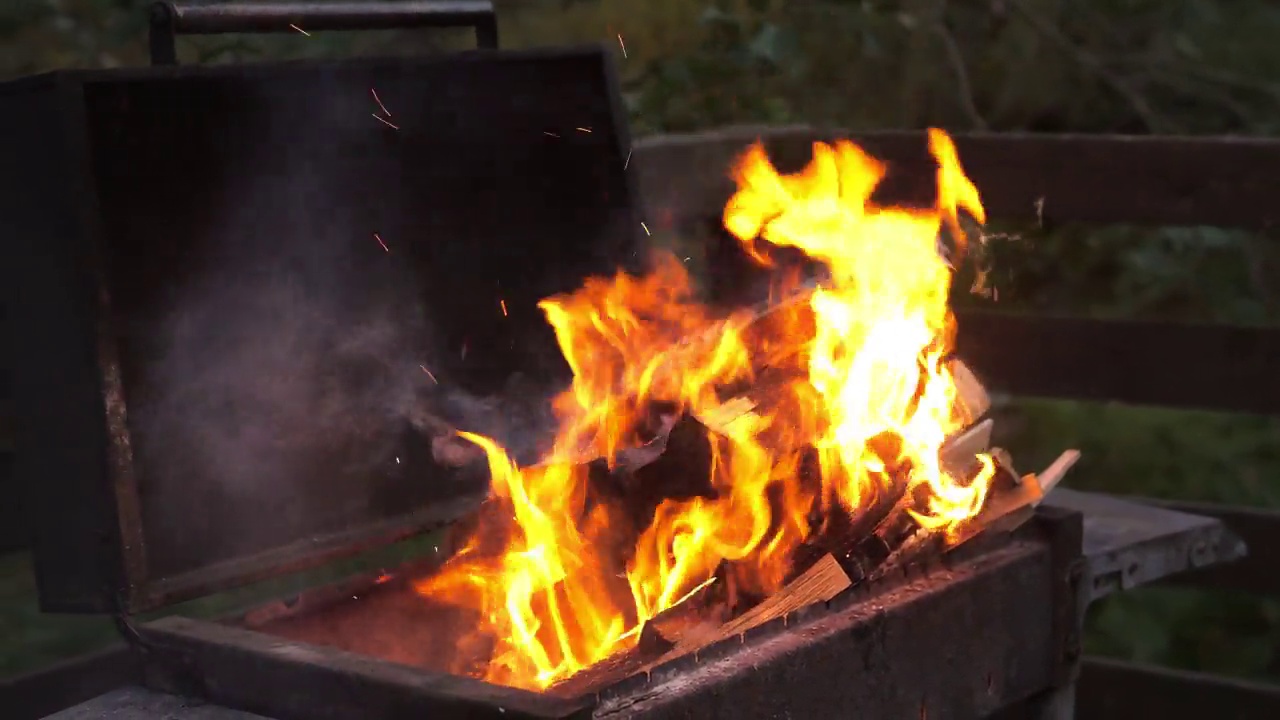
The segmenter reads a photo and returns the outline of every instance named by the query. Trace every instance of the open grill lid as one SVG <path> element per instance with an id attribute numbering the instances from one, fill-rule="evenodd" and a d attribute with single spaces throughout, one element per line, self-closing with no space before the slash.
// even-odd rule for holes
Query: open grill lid
<path id="1" fill-rule="evenodd" d="M 440 58 L 62 73 L 11 83 L 0 94 L 0 136 L 8 145 L 0 209 L 13 333 L 18 479 L 27 489 L 41 604 L 48 611 L 94 612 L 153 608 L 383 544 L 449 521 L 485 492 L 484 478 L 465 478 L 434 463 L 427 440 L 407 420 L 432 380 L 477 395 L 500 393 L 517 371 L 548 381 L 567 372 L 535 302 L 632 260 L 639 227 L 624 169 L 628 143 L 606 51 L 592 49 L 531 52 L 472 52 Z"/>

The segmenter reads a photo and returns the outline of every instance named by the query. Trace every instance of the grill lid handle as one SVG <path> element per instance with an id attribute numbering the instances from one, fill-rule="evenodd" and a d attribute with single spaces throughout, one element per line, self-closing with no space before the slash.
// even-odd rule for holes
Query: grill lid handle
<path id="1" fill-rule="evenodd" d="M 152 65 L 177 65 L 175 39 L 177 35 L 295 32 L 299 29 L 348 31 L 429 27 L 474 27 L 478 47 L 495 50 L 498 44 L 496 16 L 491 0 L 412 0 L 361 2 L 347 0 L 332 2 L 224 2 L 214 3 L 156 2 L 152 7 L 150 23 L 150 52 Z"/>

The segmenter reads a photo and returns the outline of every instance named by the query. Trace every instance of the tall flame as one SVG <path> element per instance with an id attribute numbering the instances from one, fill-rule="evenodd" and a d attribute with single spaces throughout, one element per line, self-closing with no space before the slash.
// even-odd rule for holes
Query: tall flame
<path id="1" fill-rule="evenodd" d="M 969 423 L 947 363 L 955 328 L 948 301 L 953 270 L 938 248 L 944 229 L 964 248 L 959 211 L 985 221 L 977 190 L 963 172 L 949 136 L 931 129 L 928 146 L 938 163 L 936 207 L 917 210 L 878 206 L 870 200 L 886 169 L 852 142 L 815 143 L 811 164 L 797 175 L 779 174 L 758 144 L 747 150 L 733 170 L 739 188 L 724 210 L 724 224 L 751 256 L 768 265 L 770 248 L 793 247 L 824 267 L 829 276 L 818 289 L 786 288 L 803 300 L 763 324 L 745 312 L 719 319 L 694 301 L 687 272 L 673 256 L 660 256 L 651 274 L 589 280 L 580 291 L 540 303 L 575 378 L 555 404 L 560 424 L 554 447 L 540 465 L 520 469 L 492 439 L 463 434 L 486 452 L 492 478 L 491 503 L 471 544 L 416 589 L 429 596 L 477 610 L 493 650 L 479 666 L 453 669 L 507 685 L 542 689 L 636 643 L 638 627 L 726 569 L 736 586 L 759 596 L 778 590 L 785 579 L 795 550 L 835 511 L 857 515 L 886 494 L 905 490 L 927 498 L 911 511 L 921 526 L 946 532 L 980 511 L 994 470 L 986 457 L 977 478 L 952 476 L 938 456 L 945 439 Z M 584 455 L 609 458 L 644 441 L 643 428 L 655 405 L 703 418 L 723 413 L 722 398 L 730 387 L 750 386 L 765 371 L 783 379 L 768 395 L 707 434 L 712 456 L 709 496 L 663 500 L 642 528 L 628 528 L 621 507 L 592 501 Z M 817 482 L 806 481 L 805 458 L 817 455 Z"/>

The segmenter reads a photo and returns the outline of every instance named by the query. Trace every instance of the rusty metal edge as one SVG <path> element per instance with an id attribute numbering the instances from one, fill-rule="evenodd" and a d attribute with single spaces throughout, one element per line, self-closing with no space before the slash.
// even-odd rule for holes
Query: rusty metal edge
<path id="1" fill-rule="evenodd" d="M 289 573 L 312 569 L 328 562 L 419 535 L 447 525 L 479 505 L 484 493 L 474 493 L 426 508 L 407 516 L 341 533 L 301 540 L 286 546 L 249 557 L 227 561 L 139 586 L 131 597 L 130 607 L 132 611 L 150 610 Z"/>
<path id="2" fill-rule="evenodd" d="M 423 717 L 441 718 L 546 720 L 589 717 L 588 699 L 567 699 L 499 686 L 468 678 L 439 674 L 331 648 L 295 642 L 237 627 L 173 616 L 138 626 L 143 645 L 145 685 L 151 689 L 199 698 L 227 707 L 285 720 L 309 720 L 320 716 L 333 720 L 419 720 Z"/>

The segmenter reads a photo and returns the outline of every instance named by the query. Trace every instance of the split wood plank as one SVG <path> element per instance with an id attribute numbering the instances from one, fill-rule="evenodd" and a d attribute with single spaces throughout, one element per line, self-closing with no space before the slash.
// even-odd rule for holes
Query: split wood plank
<path id="1" fill-rule="evenodd" d="M 957 399 L 960 406 L 965 412 L 969 423 L 974 423 L 984 416 L 990 409 L 991 401 L 985 386 L 981 383 L 967 364 L 958 358 L 953 358 L 949 364 L 957 392 Z"/>
<path id="2" fill-rule="evenodd" d="M 724 624 L 714 634 L 699 634 L 684 639 L 673 648 L 655 661 L 645 666 L 647 670 L 721 641 L 737 636 L 746 631 L 812 604 L 830 600 L 851 586 L 851 580 L 831 555 L 827 554 L 806 571 L 781 589 L 748 611 Z"/>
<path id="3" fill-rule="evenodd" d="M 939 453 L 940 460 L 944 469 L 956 475 L 964 475 L 974 463 L 977 455 L 988 451 L 993 433 L 993 419 L 987 418 L 945 442 Z"/>
<path id="4" fill-rule="evenodd" d="M 1011 532 L 1027 522 L 1034 514 L 1035 509 L 1050 491 L 1055 488 L 1080 457 L 1079 451 L 1072 449 L 1064 452 L 1044 471 L 1038 475 L 1033 473 L 1025 476 L 1014 486 L 990 496 L 981 512 L 951 538 L 950 546 L 955 547 L 985 532 Z"/>

